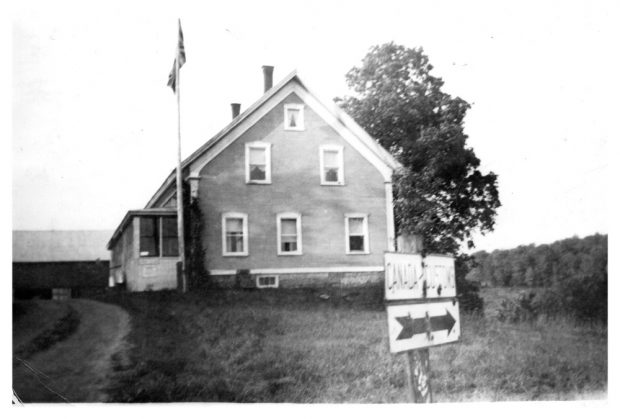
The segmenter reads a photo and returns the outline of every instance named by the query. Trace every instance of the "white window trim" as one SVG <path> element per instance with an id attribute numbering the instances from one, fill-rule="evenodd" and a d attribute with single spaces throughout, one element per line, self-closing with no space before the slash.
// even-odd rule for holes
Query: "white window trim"
<path id="1" fill-rule="evenodd" d="M 246 143 L 245 148 L 245 161 L 246 183 L 251 184 L 271 184 L 271 143 L 262 142 L 256 141 L 258 142 L 252 142 Z M 265 180 L 250 180 L 250 149 L 252 148 L 257 149 L 261 149 L 265 150 Z"/>
<path id="2" fill-rule="evenodd" d="M 279 276 L 277 275 L 260 275 L 256 277 L 256 284 L 257 288 L 278 288 L 279 286 Z M 260 278 L 264 278 L 266 277 L 274 277 L 275 279 L 275 284 L 273 285 L 260 285 Z"/>
<path id="3" fill-rule="evenodd" d="M 347 255 L 370 254 L 369 245 L 368 219 L 368 214 L 358 213 L 350 213 L 345 215 L 345 252 Z M 363 218 L 364 247 L 364 251 L 350 251 L 349 234 L 349 218 Z"/>
<path id="4" fill-rule="evenodd" d="M 277 214 L 277 255 L 281 256 L 298 255 L 302 255 L 302 236 L 301 217 L 301 213 L 288 212 L 284 213 Z M 282 251 L 281 234 L 281 221 L 283 218 L 287 219 L 294 218 L 298 221 L 296 223 L 297 241 L 297 250 L 288 252 Z"/>
<path id="5" fill-rule="evenodd" d="M 305 129 L 304 104 L 284 104 L 284 129 L 291 131 L 304 131 Z M 295 127 L 290 127 L 289 125 L 288 110 L 298 110 L 299 114 L 298 125 Z"/>
<path id="6" fill-rule="evenodd" d="M 248 218 L 247 214 L 243 213 L 231 212 L 227 212 L 222 214 L 221 222 L 222 238 L 222 255 L 234 257 L 235 256 L 249 256 L 248 241 Z M 226 249 L 226 218 L 239 218 L 243 219 L 243 252 L 228 252 Z"/>
<path id="7" fill-rule="evenodd" d="M 321 145 L 319 148 L 320 172 L 320 184 L 328 186 L 341 186 L 345 184 L 344 179 L 344 170 L 343 147 L 336 145 Z M 332 181 L 328 181 L 325 179 L 324 160 L 324 155 L 325 151 L 334 151 L 338 152 L 339 169 L 338 174 L 338 181 L 334 182 Z"/>

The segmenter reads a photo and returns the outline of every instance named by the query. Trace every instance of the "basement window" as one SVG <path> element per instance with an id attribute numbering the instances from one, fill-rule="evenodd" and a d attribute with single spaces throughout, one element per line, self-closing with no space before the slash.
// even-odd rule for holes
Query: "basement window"
<path id="1" fill-rule="evenodd" d="M 270 276 L 264 275 L 266 276 L 259 276 L 258 275 L 256 285 L 257 283 L 257 288 L 278 288 L 279 284 L 279 279 L 277 275 L 268 275 Z"/>
<path id="2" fill-rule="evenodd" d="M 368 218 L 366 214 L 347 214 L 345 217 L 345 239 L 346 243 L 345 246 L 346 254 L 369 254 L 368 225 Z"/>
<path id="3" fill-rule="evenodd" d="M 285 104 L 284 107 L 284 129 L 287 130 L 298 131 L 302 131 L 305 129 L 304 120 L 304 106 L 301 104 Z"/>
<path id="4" fill-rule="evenodd" d="M 267 184 L 271 184 L 271 144 L 262 142 L 246 143 L 246 183 Z"/>
<path id="5" fill-rule="evenodd" d="M 222 216 L 222 230 L 223 252 L 223 256 L 248 256 L 248 229 L 247 214 L 237 213 L 224 213 Z"/>

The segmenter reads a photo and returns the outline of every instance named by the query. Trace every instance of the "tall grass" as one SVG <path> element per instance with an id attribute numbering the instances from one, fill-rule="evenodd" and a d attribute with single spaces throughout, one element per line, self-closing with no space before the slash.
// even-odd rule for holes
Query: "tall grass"
<path id="1" fill-rule="evenodd" d="M 331 291 L 329 300 L 318 297 L 326 291 L 280 290 L 259 291 L 213 291 L 182 296 L 172 293 L 156 293 L 125 296 L 117 302 L 129 310 L 133 318 L 133 330 L 130 337 L 133 348 L 129 362 L 117 366 L 115 385 L 109 389 L 113 401 L 227 401 L 250 402 L 407 402 L 407 392 L 404 357 L 389 353 L 386 315 L 378 293 L 346 293 Z M 607 336 L 605 327 L 595 328 L 566 321 L 553 320 L 513 324 L 500 322 L 492 317 L 464 315 L 461 320 L 462 337 L 460 342 L 431 349 L 432 385 L 435 401 L 542 399 L 574 398 L 577 393 L 605 391 L 607 380 Z"/>
<path id="2" fill-rule="evenodd" d="M 508 400 L 519 399 L 528 400 L 569 398 L 578 393 L 606 390 L 607 370 L 606 328 L 590 328 L 560 319 L 551 319 L 513 324 L 498 321 L 491 318 L 473 318 L 466 315 L 463 319 L 462 341 L 455 345 L 434 350 L 433 369 L 437 377 L 434 383 L 439 394 L 443 394 L 447 400 L 467 399 Z"/>

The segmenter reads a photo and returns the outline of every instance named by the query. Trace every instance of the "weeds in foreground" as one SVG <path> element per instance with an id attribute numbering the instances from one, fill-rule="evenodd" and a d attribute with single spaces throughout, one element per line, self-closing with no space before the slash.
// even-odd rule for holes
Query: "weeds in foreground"
<path id="1" fill-rule="evenodd" d="M 131 312 L 133 325 L 130 340 L 132 347 L 130 362 L 118 364 L 114 384 L 109 390 L 111 401 L 140 402 L 191 401 L 279 402 L 407 402 L 403 356 L 389 354 L 385 313 L 375 297 L 332 294 L 326 300 L 322 291 L 214 291 L 180 296 L 174 293 L 151 293 L 118 296 L 116 302 Z M 563 394 L 605 390 L 607 383 L 607 332 L 604 326 L 579 325 L 567 320 L 553 319 L 511 323 L 501 322 L 492 317 L 461 315 L 461 342 L 431 349 L 432 384 L 435 401 L 496 400 L 561 398 Z"/>

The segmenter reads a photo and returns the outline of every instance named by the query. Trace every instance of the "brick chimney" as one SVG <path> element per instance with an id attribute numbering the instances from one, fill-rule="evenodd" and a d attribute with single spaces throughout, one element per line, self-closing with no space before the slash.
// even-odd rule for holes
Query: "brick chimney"
<path id="1" fill-rule="evenodd" d="M 274 67 L 272 66 L 268 66 L 264 65 L 262 66 L 264 78 L 264 92 L 266 92 L 272 88 L 273 84 L 273 71 Z"/>
<path id="2" fill-rule="evenodd" d="M 241 104 L 239 103 L 231 103 L 232 117 L 232 119 L 235 119 L 240 113 Z"/>

